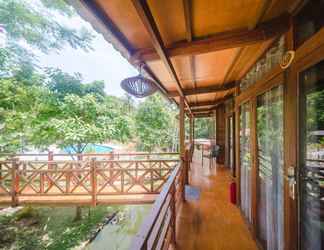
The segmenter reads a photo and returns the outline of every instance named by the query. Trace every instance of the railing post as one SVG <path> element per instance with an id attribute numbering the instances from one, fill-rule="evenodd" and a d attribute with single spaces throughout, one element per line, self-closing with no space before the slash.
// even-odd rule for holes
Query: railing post
<path id="1" fill-rule="evenodd" d="M 185 161 L 182 161 L 183 166 L 180 172 L 181 180 L 181 193 L 182 201 L 185 202 L 185 194 L 186 176 Z"/>
<path id="2" fill-rule="evenodd" d="M 185 152 L 184 162 L 185 178 L 185 184 L 188 185 L 189 183 L 189 152 L 187 149 Z"/>
<path id="3" fill-rule="evenodd" d="M 45 176 L 43 172 L 41 172 L 40 175 L 40 193 L 42 193 L 43 195 L 44 191 L 44 186 Z"/>
<path id="4" fill-rule="evenodd" d="M 90 167 L 91 175 L 92 197 L 92 206 L 94 206 L 95 208 L 97 201 L 97 186 L 96 169 L 96 163 L 95 158 L 92 158 L 91 160 Z"/>
<path id="5" fill-rule="evenodd" d="M 176 193 L 175 180 L 172 184 L 171 191 L 171 230 L 172 228 L 171 236 L 171 240 L 175 247 L 176 243 Z"/>
<path id="6" fill-rule="evenodd" d="M 12 182 L 11 191 L 12 203 L 12 207 L 14 207 L 18 205 L 18 200 L 19 182 L 19 178 L 18 169 L 19 171 L 18 159 L 14 158 L 12 164 Z"/>
<path id="7" fill-rule="evenodd" d="M 66 176 L 66 192 L 67 194 L 70 193 L 71 179 L 73 169 L 73 165 L 71 164 L 69 164 L 69 168 L 67 169 Z"/>

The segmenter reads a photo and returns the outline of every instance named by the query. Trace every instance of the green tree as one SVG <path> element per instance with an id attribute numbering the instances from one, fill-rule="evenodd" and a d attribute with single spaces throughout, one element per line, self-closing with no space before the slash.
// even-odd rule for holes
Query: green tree
<path id="1" fill-rule="evenodd" d="M 34 121 L 37 117 L 38 111 L 37 105 L 42 102 L 42 101 L 46 91 L 41 85 L 36 82 L 32 86 L 28 80 L 22 81 L 15 77 L 10 77 L 12 78 L 0 79 L 0 130 L 1 134 L 0 139 L 0 151 L 15 152 L 18 150 L 28 146 L 29 136 L 31 136 L 31 130 Z M 37 79 L 36 75 L 34 78 Z"/>
<path id="2" fill-rule="evenodd" d="M 89 94 L 93 94 L 100 99 L 105 96 L 104 88 L 105 84 L 103 81 L 96 81 L 89 83 L 82 83 L 82 75 L 79 73 L 75 73 L 72 75 L 61 70 L 56 68 L 47 68 L 46 71 L 47 79 L 48 77 L 47 84 L 48 88 L 52 91 L 57 95 L 59 99 L 63 100 L 66 95 L 73 94 L 81 97 Z"/>
<path id="3" fill-rule="evenodd" d="M 135 125 L 136 135 L 138 139 L 137 145 L 140 150 L 148 151 L 152 151 L 159 148 L 166 149 L 171 147 L 172 143 L 173 134 L 171 130 L 174 126 L 175 114 L 172 110 L 172 106 L 171 108 L 159 93 L 149 97 L 143 102 L 139 106 L 135 118 Z"/>
<path id="4" fill-rule="evenodd" d="M 214 120 L 210 118 L 198 118 L 196 119 L 195 120 L 195 125 L 194 123 L 195 129 L 195 138 L 212 138 L 213 136 L 214 131 L 213 130 L 213 122 Z"/>
<path id="5" fill-rule="evenodd" d="M 0 74 L 5 75 L 10 74 L 12 70 L 26 64 L 33 66 L 37 64 L 35 54 L 33 50 L 38 50 L 44 53 L 48 53 L 53 50 L 59 52 L 64 46 L 68 45 L 74 48 L 80 48 L 86 50 L 91 49 L 91 43 L 93 36 L 86 28 L 74 29 L 61 24 L 57 17 L 65 15 L 71 17 L 75 13 L 72 8 L 62 0 L 45 0 L 39 1 L 17 0 L 0 0 L 0 23 L 6 31 L 7 41 L 6 47 L 0 49 Z"/>
<path id="6" fill-rule="evenodd" d="M 71 147 L 76 153 L 82 153 L 88 143 L 101 143 L 109 139 L 113 139 L 123 141 L 129 136 L 130 132 L 127 125 L 127 121 L 123 119 L 123 117 L 118 116 L 118 113 L 108 109 L 106 106 L 99 103 L 94 95 L 89 94 L 82 97 L 74 95 L 68 95 L 64 97 L 64 101 L 59 105 L 59 115 L 49 120 L 49 124 L 51 124 L 54 131 L 55 143 L 62 148 L 67 147 Z"/>

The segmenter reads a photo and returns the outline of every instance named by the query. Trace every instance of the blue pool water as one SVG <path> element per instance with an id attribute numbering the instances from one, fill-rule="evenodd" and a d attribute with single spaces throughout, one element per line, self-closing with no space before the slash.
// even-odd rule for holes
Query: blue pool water
<path id="1" fill-rule="evenodd" d="M 85 153 L 109 153 L 113 151 L 113 148 L 105 145 L 95 144 L 88 144 L 85 149 L 84 152 Z M 67 153 L 76 153 L 73 149 L 72 147 L 67 147 L 63 150 Z"/>

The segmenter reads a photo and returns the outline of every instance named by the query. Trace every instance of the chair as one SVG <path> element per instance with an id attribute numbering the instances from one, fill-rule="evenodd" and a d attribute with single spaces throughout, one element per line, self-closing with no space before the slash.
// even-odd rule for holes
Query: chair
<path id="1" fill-rule="evenodd" d="M 216 158 L 219 156 L 221 148 L 220 145 L 215 144 L 215 145 L 208 146 L 208 153 L 206 154 L 204 154 L 204 147 L 202 144 L 202 168 L 203 166 L 203 159 L 204 157 L 209 159 L 209 168 L 211 168 L 214 161 L 216 161 Z"/>

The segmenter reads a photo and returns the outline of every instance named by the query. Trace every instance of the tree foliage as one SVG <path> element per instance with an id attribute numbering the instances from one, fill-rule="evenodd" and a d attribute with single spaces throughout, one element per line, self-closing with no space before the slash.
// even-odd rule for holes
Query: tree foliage
<path id="1" fill-rule="evenodd" d="M 173 136 L 172 130 L 175 126 L 175 115 L 172 116 L 172 110 L 170 107 L 166 106 L 166 102 L 161 95 L 157 94 L 147 98 L 145 101 L 140 104 L 135 117 L 136 126 L 136 135 L 138 138 L 138 149 L 146 151 L 151 151 L 157 148 L 162 148 L 166 149 L 170 146 Z"/>
<path id="2" fill-rule="evenodd" d="M 13 70 L 27 64 L 33 66 L 37 65 L 37 58 L 33 50 L 38 50 L 44 53 L 48 53 L 53 50 L 58 52 L 67 45 L 73 48 L 79 48 L 85 50 L 91 49 L 91 42 L 93 38 L 93 34 L 86 29 L 82 27 L 78 29 L 71 28 L 63 24 L 54 18 L 58 16 L 52 11 L 69 16 L 75 15 L 73 9 L 62 0 L 45 0 L 39 1 L 17 0 L 0 0 L 0 23 L 6 31 L 7 42 L 5 47 L 0 49 L 0 73 L 7 75 Z"/>
<path id="3" fill-rule="evenodd" d="M 88 83 L 84 82 L 80 73 L 70 74 L 55 68 L 48 68 L 43 71 L 39 71 L 36 53 L 49 53 L 53 51 L 58 51 L 67 46 L 84 50 L 90 50 L 93 36 L 89 31 L 83 28 L 74 29 L 61 22 L 65 18 L 69 18 L 75 15 L 73 8 L 66 4 L 64 0 L 0 0 L 0 23 L 6 31 L 6 46 L 0 50 L 0 152 L 16 152 L 32 148 L 45 149 L 54 144 L 62 148 L 71 147 L 77 152 L 82 152 L 86 145 L 90 143 L 99 143 L 114 140 L 122 142 L 135 142 L 139 150 L 150 150 L 169 149 L 176 144 L 177 125 L 176 110 L 171 106 L 159 94 L 149 97 L 138 105 L 131 96 L 127 94 L 121 98 L 107 95 L 105 91 L 105 83 L 99 80 Z"/>
<path id="4" fill-rule="evenodd" d="M 210 118 L 199 118 L 195 119 L 195 138 L 204 138 L 208 139 L 213 138 L 213 132 L 214 134 L 213 127 L 213 122 L 214 120 Z"/>

